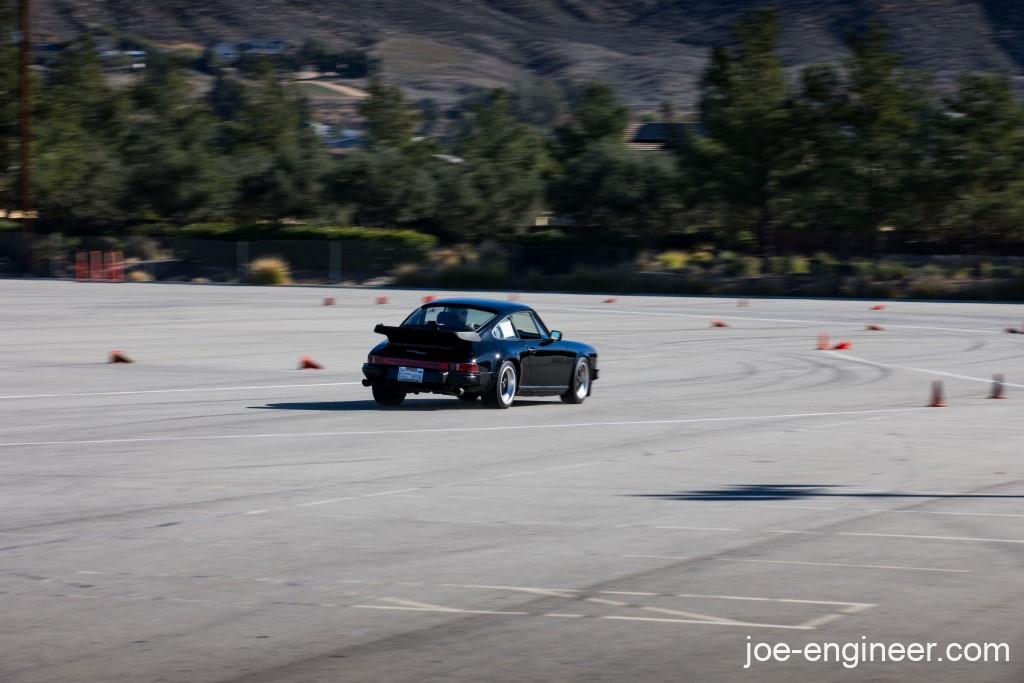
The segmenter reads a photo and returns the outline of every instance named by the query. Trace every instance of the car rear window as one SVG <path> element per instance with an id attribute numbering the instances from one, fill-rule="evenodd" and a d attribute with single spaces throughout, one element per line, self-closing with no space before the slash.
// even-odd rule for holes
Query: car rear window
<path id="1" fill-rule="evenodd" d="M 463 305 L 432 305 L 422 307 L 413 312 L 402 324 L 403 327 L 435 327 L 439 329 L 457 331 L 467 331 L 478 330 L 484 326 L 495 316 L 494 312 L 479 308 Z"/>

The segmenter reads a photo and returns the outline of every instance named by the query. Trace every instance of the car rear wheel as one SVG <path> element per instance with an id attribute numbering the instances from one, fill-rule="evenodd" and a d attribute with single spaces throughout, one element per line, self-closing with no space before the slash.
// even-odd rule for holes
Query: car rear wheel
<path id="1" fill-rule="evenodd" d="M 406 392 L 393 388 L 374 385 L 372 388 L 372 394 L 375 402 L 382 406 L 393 407 L 398 406 L 402 403 L 406 396 Z"/>
<path id="2" fill-rule="evenodd" d="M 590 393 L 591 387 L 591 377 L 589 364 L 587 358 L 578 358 L 573 369 L 573 374 L 571 378 L 568 391 L 561 395 L 561 400 L 566 403 L 573 404 L 582 404 Z"/>
<path id="3" fill-rule="evenodd" d="M 489 407 L 503 409 L 511 407 L 518 387 L 517 380 L 517 373 L 515 365 L 509 361 L 504 361 L 495 376 L 495 380 L 491 388 L 483 395 L 484 401 Z"/>

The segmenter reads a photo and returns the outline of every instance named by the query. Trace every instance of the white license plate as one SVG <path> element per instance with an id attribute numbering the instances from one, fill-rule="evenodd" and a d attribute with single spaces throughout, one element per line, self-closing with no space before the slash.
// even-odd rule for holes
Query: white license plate
<path id="1" fill-rule="evenodd" d="M 401 382 L 407 382 L 422 383 L 423 381 L 424 368 L 412 368 L 401 366 L 398 369 L 397 379 Z"/>

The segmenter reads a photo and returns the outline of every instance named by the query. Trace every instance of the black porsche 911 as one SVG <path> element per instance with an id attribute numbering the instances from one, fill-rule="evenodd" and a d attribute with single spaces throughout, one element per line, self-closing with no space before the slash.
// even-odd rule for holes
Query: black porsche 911
<path id="1" fill-rule="evenodd" d="M 398 406 L 408 394 L 430 393 L 452 395 L 469 402 L 480 398 L 490 407 L 509 408 L 516 396 L 560 396 L 565 403 L 582 403 L 591 392 L 592 382 L 598 378 L 597 351 L 587 344 L 562 339 L 561 332 L 547 328 L 535 311 L 520 303 L 468 298 L 434 300 L 416 309 L 398 326 L 377 325 L 373 330 L 388 337 L 372 349 L 363 368 L 363 385 L 371 387 L 375 401 L 382 406 Z"/>

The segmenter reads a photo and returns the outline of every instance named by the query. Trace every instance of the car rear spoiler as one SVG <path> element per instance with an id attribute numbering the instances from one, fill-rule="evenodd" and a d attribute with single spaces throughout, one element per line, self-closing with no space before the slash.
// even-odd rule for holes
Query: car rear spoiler
<path id="1" fill-rule="evenodd" d="M 382 324 L 377 324 L 373 331 L 377 333 L 386 335 L 391 343 L 400 345 L 449 350 L 457 350 L 469 347 L 472 343 L 480 341 L 480 335 L 473 331 L 456 331 L 414 327 L 387 326 Z"/>

